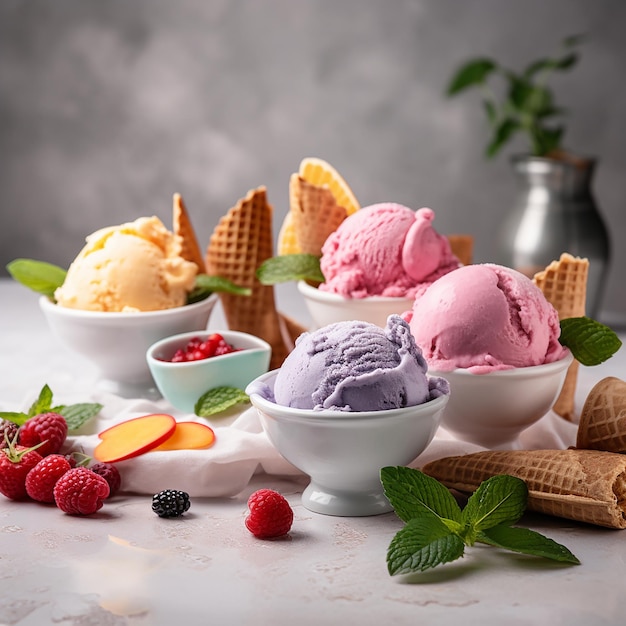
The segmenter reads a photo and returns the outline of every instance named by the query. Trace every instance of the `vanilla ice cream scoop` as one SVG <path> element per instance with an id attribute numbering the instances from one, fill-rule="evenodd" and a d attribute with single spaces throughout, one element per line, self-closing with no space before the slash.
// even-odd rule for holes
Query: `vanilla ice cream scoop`
<path id="1" fill-rule="evenodd" d="M 101 229 L 88 236 L 85 245 L 69 268 L 63 285 L 54 294 L 58 305 L 75 309 L 110 312 L 153 311 L 173 308 L 186 304 L 188 293 L 193 289 L 198 268 L 196 264 L 181 258 L 181 239 L 165 227 L 158 217 L 141 217 L 133 222 Z"/>

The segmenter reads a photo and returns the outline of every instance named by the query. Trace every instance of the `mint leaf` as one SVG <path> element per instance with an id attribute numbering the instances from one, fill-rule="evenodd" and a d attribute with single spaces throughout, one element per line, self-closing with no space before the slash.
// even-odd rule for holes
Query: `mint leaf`
<path id="1" fill-rule="evenodd" d="M 13 422 L 19 426 L 20 426 L 30 417 L 26 413 L 18 412 L 0 412 L 0 419 L 5 419 L 5 420 Z"/>
<path id="2" fill-rule="evenodd" d="M 392 539 L 387 552 L 387 564 L 390 575 L 421 571 L 463 556 L 465 546 L 472 546 L 476 541 L 530 555 L 548 558 L 572 564 L 579 563 L 578 559 L 565 547 L 533 531 L 509 526 L 520 518 L 526 508 L 527 486 L 523 481 L 508 475 L 498 475 L 484 481 L 469 499 L 463 512 L 448 490 L 441 483 L 417 470 L 404 467 L 386 467 L 381 470 L 381 481 L 386 495 L 397 515 L 407 523 Z"/>
<path id="3" fill-rule="evenodd" d="M 245 403 L 249 402 L 249 398 L 245 391 L 234 387 L 222 386 L 210 389 L 201 396 L 194 407 L 195 414 L 201 417 L 207 417 L 224 411 L 240 403 Z"/>
<path id="4" fill-rule="evenodd" d="M 622 344 L 616 333 L 606 326 L 588 317 L 565 318 L 560 322 L 561 332 L 559 340 L 562 345 L 570 349 L 574 356 L 582 365 L 589 366 L 597 365 L 607 360 L 619 350 Z"/>
<path id="5" fill-rule="evenodd" d="M 101 411 L 104 405 L 97 403 L 76 403 L 78 404 L 54 407 L 52 410 L 62 415 L 65 419 L 68 425 L 68 430 L 73 431 L 78 429 Z"/>
<path id="6" fill-rule="evenodd" d="M 320 262 L 319 257 L 311 254 L 287 254 L 269 258 L 265 261 L 256 269 L 256 275 L 259 281 L 265 285 L 272 285 L 292 281 L 306 280 L 319 283 L 325 280 L 320 268 Z"/>
<path id="7" fill-rule="evenodd" d="M 46 383 L 41 390 L 37 400 L 29 407 L 28 416 L 32 417 L 36 415 L 50 411 L 52 404 L 52 400 L 53 394 L 49 386 Z"/>
<path id="8" fill-rule="evenodd" d="M 464 542 L 459 536 L 455 534 L 438 518 L 413 518 L 393 537 L 387 552 L 387 567 L 390 575 L 404 574 L 428 569 L 440 564 L 453 561 L 461 557 L 464 552 Z"/>
<path id="9" fill-rule="evenodd" d="M 515 523 L 522 515 L 526 507 L 528 492 L 526 484 L 523 480 L 509 475 L 498 475 L 485 480 L 470 497 L 462 513 L 464 523 L 470 526 L 474 532 L 488 529 L 497 525 Z"/>
<path id="10" fill-rule="evenodd" d="M 460 507 L 448 489 L 435 479 L 418 470 L 405 467 L 398 466 L 381 468 L 381 480 L 384 492 L 399 518 L 406 522 L 412 519 L 431 514 L 460 524 L 462 520 L 462 515 Z"/>
<path id="11" fill-rule="evenodd" d="M 199 274 L 196 278 L 194 289 L 188 295 L 187 303 L 189 304 L 203 300 L 213 293 L 229 293 L 237 295 L 249 296 L 252 293 L 250 288 L 239 286 L 227 279 L 222 277 L 204 274 Z"/>
<path id="12" fill-rule="evenodd" d="M 579 564 L 580 560 L 564 546 L 530 529 L 501 525 L 480 531 L 477 541 L 519 553 L 542 557 L 566 563 Z"/>
<path id="13" fill-rule="evenodd" d="M 53 299 L 55 290 L 63 284 L 67 273 L 65 269 L 49 263 L 28 259 L 19 258 L 9 263 L 6 267 L 10 275 L 18 282 L 36 292 L 49 297 Z"/>

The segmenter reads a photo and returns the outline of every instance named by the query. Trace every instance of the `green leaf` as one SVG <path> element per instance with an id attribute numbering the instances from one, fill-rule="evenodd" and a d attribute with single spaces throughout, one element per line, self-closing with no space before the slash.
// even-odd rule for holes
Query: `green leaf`
<path id="1" fill-rule="evenodd" d="M 435 517 L 412 519 L 395 535 L 390 544 L 387 553 L 387 567 L 390 575 L 404 574 L 421 571 L 434 567 L 440 564 L 453 561 L 464 555 L 464 542 L 459 536 L 451 532 L 447 526 Z"/>
<path id="2" fill-rule="evenodd" d="M 18 412 L 0 412 L 0 419 L 5 419 L 5 420 L 13 422 L 19 426 L 25 423 L 29 417 L 26 413 Z"/>
<path id="3" fill-rule="evenodd" d="M 486 153 L 489 158 L 495 156 L 514 133 L 518 131 L 520 127 L 518 122 L 515 120 L 510 118 L 506 118 L 497 126 L 492 140 L 488 146 Z"/>
<path id="4" fill-rule="evenodd" d="M 240 403 L 245 403 L 249 402 L 249 396 L 242 390 L 234 387 L 223 386 L 210 389 L 201 396 L 197 402 L 194 409 L 196 415 L 203 417 L 208 417 L 224 411 Z"/>
<path id="5" fill-rule="evenodd" d="M 56 407 L 53 409 L 64 417 L 68 425 L 69 431 L 73 431 L 78 429 L 87 422 L 98 414 L 104 406 L 98 403 L 78 403 L 76 404 Z"/>
<path id="6" fill-rule="evenodd" d="M 616 333 L 606 326 L 588 317 L 566 318 L 560 321 L 561 333 L 559 339 L 560 343 L 570 349 L 576 359 L 585 366 L 594 366 L 606 361 L 620 349 L 622 343 Z"/>
<path id="7" fill-rule="evenodd" d="M 188 296 L 187 302 L 189 304 L 203 300 L 213 293 L 229 293 L 237 295 L 250 296 L 252 292 L 250 288 L 239 286 L 227 279 L 222 277 L 204 274 L 199 274 L 196 278 L 195 286 Z"/>
<path id="8" fill-rule="evenodd" d="M 453 96 L 468 88 L 483 84 L 490 75 L 497 69 L 497 65 L 492 60 L 485 58 L 478 58 L 469 61 L 460 67 L 453 76 L 447 90 L 447 96 Z"/>
<path id="9" fill-rule="evenodd" d="M 503 474 L 494 476 L 484 481 L 470 497 L 463 511 L 463 522 L 475 531 L 484 530 L 502 524 L 510 524 L 519 520 L 526 507 L 528 490 L 524 480 L 511 476 Z"/>
<path id="10" fill-rule="evenodd" d="M 501 525 L 482 530 L 477 541 L 523 554 L 542 557 L 571 564 L 579 564 L 580 560 L 564 546 L 530 529 Z"/>
<path id="11" fill-rule="evenodd" d="M 65 269 L 49 263 L 30 259 L 19 258 L 11 262 L 6 266 L 9 273 L 14 279 L 31 290 L 53 299 L 55 290 L 63 284 L 67 273 Z"/>
<path id="12" fill-rule="evenodd" d="M 585 34 L 578 34 L 574 35 L 571 35 L 565 38 L 562 42 L 563 47 L 568 48 L 574 47 L 584 42 L 587 38 Z"/>
<path id="13" fill-rule="evenodd" d="M 320 258 L 311 254 L 287 254 L 269 258 L 265 261 L 257 268 L 256 275 L 259 281 L 265 285 L 272 285 L 289 281 L 308 280 L 314 282 L 324 282 L 324 277 L 320 268 Z"/>
<path id="14" fill-rule="evenodd" d="M 41 390 L 37 399 L 31 406 L 28 411 L 28 416 L 32 417 L 36 415 L 50 411 L 52 403 L 53 394 L 49 386 L 46 383 Z"/>
<path id="15" fill-rule="evenodd" d="M 418 470 L 401 466 L 382 468 L 380 474 L 384 492 L 399 518 L 406 522 L 412 519 L 423 516 L 438 517 L 453 521 L 458 526 L 463 518 L 460 507 L 448 489 L 435 479 Z"/>

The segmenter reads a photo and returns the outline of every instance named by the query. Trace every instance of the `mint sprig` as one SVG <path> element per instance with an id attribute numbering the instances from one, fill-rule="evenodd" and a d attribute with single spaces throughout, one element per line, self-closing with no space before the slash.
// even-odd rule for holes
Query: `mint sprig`
<path id="1" fill-rule="evenodd" d="M 194 409 L 195 414 L 201 417 L 209 417 L 225 411 L 230 408 L 238 404 L 249 402 L 249 396 L 242 390 L 235 387 L 221 386 L 210 389 L 203 394 L 196 403 Z"/>
<path id="2" fill-rule="evenodd" d="M 53 299 L 55 290 L 62 285 L 65 280 L 66 274 L 66 270 L 56 265 L 45 262 L 29 259 L 18 258 L 11 262 L 6 267 L 8 272 L 15 280 L 30 289 L 38 293 Z"/>
<path id="3" fill-rule="evenodd" d="M 81 403 L 69 405 L 63 405 L 53 406 L 52 402 L 53 398 L 53 392 L 46 383 L 41 390 L 37 398 L 29 408 L 27 412 L 0 412 L 0 418 L 13 422 L 20 426 L 25 423 L 28 419 L 42 413 L 50 412 L 54 412 L 58 413 L 64 417 L 68 425 L 68 431 L 71 432 L 78 429 L 101 411 L 104 405 L 97 403 Z"/>
<path id="4" fill-rule="evenodd" d="M 261 283 L 265 285 L 272 285 L 292 281 L 306 280 L 319 283 L 325 280 L 320 267 L 320 258 L 312 254 L 301 254 L 289 254 L 272 257 L 264 261 L 256 270 L 256 276 Z"/>
<path id="5" fill-rule="evenodd" d="M 587 317 L 564 318 L 560 323 L 561 331 L 559 340 L 562 345 L 570 349 L 574 356 L 582 365 L 589 366 L 598 365 L 607 360 L 620 349 L 622 342 L 613 330 L 597 321 Z"/>
<path id="6" fill-rule="evenodd" d="M 528 490 L 523 480 L 507 475 L 498 475 L 485 480 L 469 499 L 464 509 L 460 507 L 448 489 L 435 479 L 418 470 L 405 467 L 386 467 L 381 470 L 381 481 L 386 495 L 397 514 L 406 524 L 392 539 L 387 552 L 387 564 L 390 575 L 420 572 L 462 557 L 466 546 L 472 546 L 477 542 L 524 554 L 571 564 L 580 564 L 579 560 L 564 546 L 532 530 L 511 526 L 519 520 L 526 508 Z"/>
<path id="7" fill-rule="evenodd" d="M 252 292 L 250 288 L 240 286 L 223 277 L 204 274 L 199 274 L 196 278 L 194 289 L 189 293 L 187 301 L 188 305 L 205 299 L 213 293 L 229 293 L 237 295 L 250 296 Z"/>

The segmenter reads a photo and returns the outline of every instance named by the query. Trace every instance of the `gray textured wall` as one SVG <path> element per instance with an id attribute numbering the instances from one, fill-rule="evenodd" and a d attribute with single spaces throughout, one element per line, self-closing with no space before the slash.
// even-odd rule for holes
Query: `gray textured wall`
<path id="1" fill-rule="evenodd" d="M 435 208 L 440 232 L 472 232 L 476 238 L 476 261 L 494 261 L 493 228 L 510 206 L 515 189 L 508 158 L 526 145 L 516 144 L 494 162 L 481 157 L 487 134 L 477 96 L 448 100 L 441 95 L 453 69 L 470 55 L 493 55 L 515 68 L 553 49 L 564 36 L 584 31 L 589 36 L 578 68 L 553 80 L 559 101 L 570 110 L 567 146 L 600 159 L 594 190 L 615 243 L 603 318 L 626 317 L 626 291 L 623 287 L 626 252 L 616 240 L 625 230 L 626 164 L 624 128 L 626 85 L 624 80 L 626 5 L 622 0 L 87 0 L 2 0 L 0 12 L 0 265 L 22 255 L 67 266 L 91 230 L 153 213 L 170 223 L 172 193 L 182 192 L 204 245 L 219 217 L 252 187 L 265 184 L 275 209 L 275 232 L 287 209 L 288 178 L 305 155 L 326 158 L 345 176 L 363 205 L 385 200 Z"/>

